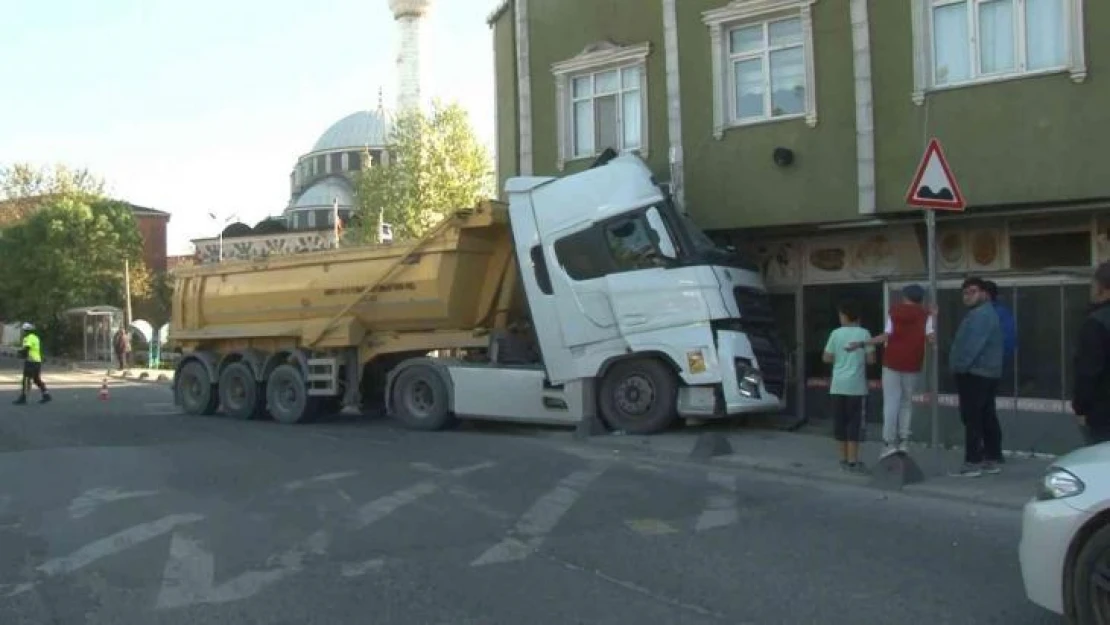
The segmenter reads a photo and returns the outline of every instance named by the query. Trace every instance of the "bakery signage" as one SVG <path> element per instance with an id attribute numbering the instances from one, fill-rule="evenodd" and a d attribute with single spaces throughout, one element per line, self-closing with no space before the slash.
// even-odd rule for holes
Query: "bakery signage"
<path id="1" fill-rule="evenodd" d="M 933 138 L 930 142 L 907 194 L 906 203 L 911 206 L 928 209 L 937 209 L 955 211 L 963 211 L 966 205 L 963 197 L 938 140 Z"/>

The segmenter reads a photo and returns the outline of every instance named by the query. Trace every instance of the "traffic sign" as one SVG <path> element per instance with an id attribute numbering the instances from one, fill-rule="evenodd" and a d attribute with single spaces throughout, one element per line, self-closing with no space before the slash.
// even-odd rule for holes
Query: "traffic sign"
<path id="1" fill-rule="evenodd" d="M 960 211 L 964 210 L 966 204 L 957 182 L 945 157 L 939 141 L 935 138 L 930 141 L 913 181 L 907 192 L 906 201 L 908 205 L 921 208 Z"/>

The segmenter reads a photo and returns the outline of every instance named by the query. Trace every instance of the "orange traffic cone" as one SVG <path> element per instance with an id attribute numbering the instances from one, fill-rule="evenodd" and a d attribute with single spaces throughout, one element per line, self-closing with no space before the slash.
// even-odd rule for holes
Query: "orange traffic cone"
<path id="1" fill-rule="evenodd" d="M 102 386 L 99 392 L 98 396 L 101 401 L 107 401 L 109 398 L 109 392 L 107 386 L 106 379 L 103 380 Z"/>

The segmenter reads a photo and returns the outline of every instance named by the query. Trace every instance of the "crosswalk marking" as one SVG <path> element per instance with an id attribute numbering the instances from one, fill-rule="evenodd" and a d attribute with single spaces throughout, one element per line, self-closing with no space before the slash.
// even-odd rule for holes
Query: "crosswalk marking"
<path id="1" fill-rule="evenodd" d="M 344 563 L 341 568 L 341 574 L 345 577 L 359 577 L 371 572 L 377 571 L 384 567 L 386 561 L 382 558 L 376 558 L 364 562 L 354 563 Z"/>
<path id="2" fill-rule="evenodd" d="M 345 471 L 343 472 L 334 472 L 320 475 L 305 479 L 295 480 L 289 482 L 284 485 L 285 490 L 290 491 L 297 490 L 314 483 L 335 481 L 354 476 L 360 473 L 357 471 Z"/>
<path id="3" fill-rule="evenodd" d="M 543 544 L 547 536 L 556 526 L 568 510 L 577 502 L 584 490 L 607 470 L 608 465 L 602 465 L 574 472 L 564 478 L 550 491 L 536 500 L 532 507 L 522 515 L 515 526 L 503 540 L 486 551 L 471 563 L 471 567 L 520 560 L 526 558 Z"/>
<path id="4" fill-rule="evenodd" d="M 701 513 L 695 525 L 695 531 L 699 532 L 726 526 L 736 523 L 739 517 L 738 502 L 736 491 L 736 477 L 723 472 L 711 471 L 707 477 L 709 482 L 726 491 L 725 493 L 716 493 L 709 496 L 706 507 Z"/>
<path id="5" fill-rule="evenodd" d="M 108 503 L 141 497 L 146 497 L 157 495 L 158 491 L 150 490 L 125 492 L 115 488 L 98 487 L 88 490 L 72 500 L 68 510 L 72 519 L 80 519 L 92 513 L 96 508 Z"/>

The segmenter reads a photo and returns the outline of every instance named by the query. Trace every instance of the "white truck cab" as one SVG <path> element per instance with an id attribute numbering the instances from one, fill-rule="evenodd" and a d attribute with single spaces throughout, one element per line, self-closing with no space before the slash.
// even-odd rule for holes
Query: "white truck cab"
<path id="1" fill-rule="evenodd" d="M 784 405 L 786 362 L 767 294 L 755 266 L 747 264 L 735 253 L 718 247 L 685 215 L 679 212 L 640 159 L 628 154 L 565 178 L 517 177 L 506 182 L 515 256 L 542 364 L 530 366 L 439 360 L 434 366 L 440 369 L 452 416 L 553 423 L 574 423 L 597 413 L 610 427 L 632 433 L 653 433 L 667 428 L 677 416 L 707 419 L 743 413 L 776 411 Z M 408 367 L 401 365 L 390 374 L 391 411 L 406 412 L 397 384 Z M 415 416 L 402 414 L 402 420 L 412 423 Z"/>

